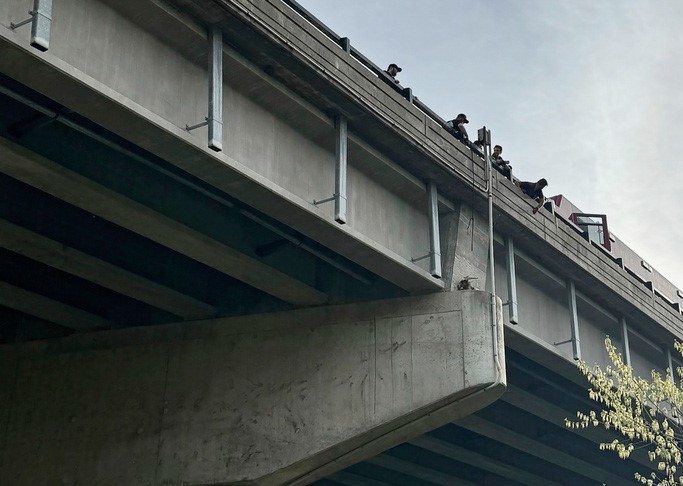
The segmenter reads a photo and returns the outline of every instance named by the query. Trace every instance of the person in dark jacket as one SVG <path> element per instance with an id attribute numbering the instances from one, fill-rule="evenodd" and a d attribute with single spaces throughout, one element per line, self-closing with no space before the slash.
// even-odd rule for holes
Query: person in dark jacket
<path id="1" fill-rule="evenodd" d="M 391 63 L 385 71 L 385 72 L 394 82 L 398 84 L 399 82 L 396 78 L 397 74 L 402 71 L 402 68 L 401 68 L 397 65 L 395 63 Z"/>
<path id="2" fill-rule="evenodd" d="M 507 178 L 511 180 L 511 170 L 512 168 L 508 161 L 504 160 L 501 155 L 502 153 L 502 146 L 498 145 L 494 145 L 493 152 L 491 155 L 491 162 L 496 169 L 500 172 Z"/>
<path id="3" fill-rule="evenodd" d="M 535 215 L 545 202 L 545 197 L 542 191 L 548 184 L 547 180 L 543 178 L 535 182 L 519 182 L 519 186 L 523 193 L 532 199 L 534 199 L 539 204 L 532 210 Z"/>
<path id="4" fill-rule="evenodd" d="M 462 113 L 459 113 L 456 118 L 447 122 L 447 124 L 451 132 L 455 137 L 455 138 L 468 145 L 469 139 L 465 124 L 469 123 L 466 115 Z"/>

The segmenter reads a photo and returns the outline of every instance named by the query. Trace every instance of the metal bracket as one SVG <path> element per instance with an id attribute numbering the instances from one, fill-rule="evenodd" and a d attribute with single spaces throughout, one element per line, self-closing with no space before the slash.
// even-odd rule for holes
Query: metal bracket
<path id="1" fill-rule="evenodd" d="M 208 117 L 205 117 L 205 121 L 191 126 L 186 124 L 185 129 L 188 132 L 201 127 L 204 126 L 208 125 Z"/>
<path id="2" fill-rule="evenodd" d="M 430 250 L 428 254 L 410 259 L 413 263 L 430 257 L 429 273 L 436 278 L 441 278 L 442 269 L 441 260 L 439 217 L 438 210 L 438 193 L 435 181 L 429 180 L 425 187 L 427 198 L 427 208 L 429 220 L 429 234 Z"/>
<path id="3" fill-rule="evenodd" d="M 629 341 L 629 334 L 627 322 L 625 316 L 621 315 L 620 318 L 623 347 L 625 362 L 626 365 L 631 366 L 630 346 Z"/>
<path id="4" fill-rule="evenodd" d="M 505 305 L 509 305 L 508 312 L 509 322 L 514 325 L 518 324 L 519 317 L 518 316 L 517 280 L 516 276 L 515 257 L 514 243 L 512 238 L 507 237 L 505 241 L 506 253 L 506 273 L 507 279 L 508 301 Z"/>
<path id="5" fill-rule="evenodd" d="M 209 48 L 209 58 L 208 73 L 209 81 L 208 104 L 208 116 L 201 122 L 194 125 L 186 125 L 184 129 L 188 132 L 204 126 L 208 126 L 208 147 L 217 152 L 222 151 L 223 115 L 223 79 L 222 48 L 223 44 L 222 37 L 222 32 L 218 26 L 213 26 L 208 30 L 207 37 Z"/>
<path id="6" fill-rule="evenodd" d="M 33 0 L 33 9 L 28 11 L 29 18 L 19 22 L 10 22 L 10 29 L 14 30 L 31 22 L 32 24 L 30 43 L 31 46 L 43 52 L 48 50 L 49 46 L 50 33 L 52 17 L 52 0 Z"/>
<path id="7" fill-rule="evenodd" d="M 581 360 L 581 355 L 579 325 L 576 298 L 576 292 L 574 280 L 568 279 L 566 283 L 567 290 L 568 306 L 570 316 L 571 336 L 570 342 L 572 342 L 573 354 L 574 360 Z"/>
<path id="8" fill-rule="evenodd" d="M 427 258 L 431 257 L 431 252 L 423 256 L 415 258 L 411 258 L 411 262 L 415 262 L 423 260 Z"/>
<path id="9" fill-rule="evenodd" d="M 27 11 L 30 16 L 29 18 L 18 23 L 10 22 L 10 30 L 14 30 L 32 21 L 35 14 L 35 12 L 33 11 Z"/>
<path id="10" fill-rule="evenodd" d="M 334 192 L 331 197 L 320 200 L 313 200 L 315 206 L 331 201 L 335 201 L 334 218 L 337 223 L 342 224 L 346 224 L 347 204 L 347 158 L 348 132 L 347 119 L 342 115 L 334 115 L 335 142 L 335 183 Z"/>
<path id="11" fill-rule="evenodd" d="M 556 342 L 555 342 L 552 344 L 556 346 L 573 342 L 574 340 L 571 338 L 568 339 L 564 341 Z"/>
<path id="12" fill-rule="evenodd" d="M 313 203 L 315 205 L 319 205 L 325 203 L 330 202 L 335 200 L 337 196 L 336 194 L 331 195 L 333 196 L 320 200 L 314 200 Z"/>

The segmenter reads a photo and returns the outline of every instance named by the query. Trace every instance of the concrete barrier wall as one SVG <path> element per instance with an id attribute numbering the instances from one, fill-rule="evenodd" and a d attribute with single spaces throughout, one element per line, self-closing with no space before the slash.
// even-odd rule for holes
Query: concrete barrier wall
<path id="1" fill-rule="evenodd" d="M 535 267 L 528 264 L 529 256 L 521 258 L 518 254 L 517 259 L 517 289 L 519 321 L 517 325 L 510 324 L 507 307 L 502 315 L 506 324 L 522 330 L 527 334 L 534 337 L 561 356 L 569 360 L 573 360 L 573 349 L 571 343 L 555 344 L 571 338 L 571 326 L 566 287 L 549 277 L 550 273 L 538 262 L 534 263 Z M 604 347 L 605 336 L 610 336 L 612 342 L 622 350 L 621 326 L 615 317 L 607 314 L 604 310 L 578 293 L 577 298 L 577 314 L 582 358 L 591 365 L 597 364 L 603 367 L 610 362 Z M 501 244 L 496 242 L 496 285 L 497 293 L 503 302 L 508 301 L 507 270 L 505 264 L 505 250 Z"/>
<path id="2" fill-rule="evenodd" d="M 605 318 L 599 319 L 595 319 L 595 313 L 592 314 L 592 318 L 587 316 L 581 312 L 582 305 L 578 302 L 579 328 L 579 333 L 580 337 L 582 358 L 590 365 L 596 364 L 600 366 L 604 369 L 606 365 L 611 365 L 611 361 L 607 354 L 604 343 L 606 337 L 610 336 L 612 343 L 619 349 L 623 351 L 620 326 L 618 322 Z"/>
<path id="3" fill-rule="evenodd" d="M 82 485 L 165 484 L 203 484 L 258 480 L 257 484 L 282 484 L 303 476 L 328 474 L 484 406 L 502 394 L 505 380 L 502 322 L 497 323 L 498 344 L 494 347 L 490 315 L 490 294 L 468 291 L 366 303 L 73 336 L 67 339 L 0 347 L 0 414 L 3 482 L 15 485 L 63 484 Z M 494 362 L 494 350 L 499 354 L 500 370 Z"/>

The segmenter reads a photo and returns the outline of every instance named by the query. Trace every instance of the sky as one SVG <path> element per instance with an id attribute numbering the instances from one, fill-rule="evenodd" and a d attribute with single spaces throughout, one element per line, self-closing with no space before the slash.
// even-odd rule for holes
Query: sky
<path id="1" fill-rule="evenodd" d="M 336 0 L 298 0 L 300 4 L 342 37 L 349 37 L 352 45 L 382 69 L 393 61 L 404 69 L 396 78 L 444 119 L 451 119 L 461 112 L 468 114 L 470 133 L 484 125 L 491 129 L 493 143 L 501 144 L 517 178 L 524 180 L 548 179 L 546 196 L 563 194 L 584 212 L 607 214 L 610 230 L 679 288 L 683 290 L 683 227 L 680 213 L 683 208 L 682 152 L 678 144 L 683 138 L 683 0 L 369 0 L 340 2 Z"/>

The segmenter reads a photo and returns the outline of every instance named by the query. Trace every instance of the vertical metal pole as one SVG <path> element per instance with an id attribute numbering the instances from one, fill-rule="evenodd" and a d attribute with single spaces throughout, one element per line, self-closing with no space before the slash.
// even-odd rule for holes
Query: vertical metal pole
<path id="1" fill-rule="evenodd" d="M 571 336 L 573 351 L 573 356 L 575 360 L 581 359 L 580 341 L 579 332 L 578 317 L 576 301 L 576 293 L 574 281 L 570 279 L 567 281 L 568 301 L 570 317 L 571 331 Z"/>
<path id="2" fill-rule="evenodd" d="M 666 352 L 667 350 L 667 357 L 668 363 L 669 375 L 673 383 L 674 381 L 675 383 L 675 379 L 673 362 L 670 348 L 667 347 Z"/>
<path id="3" fill-rule="evenodd" d="M 50 34 L 52 15 L 52 0 L 34 0 L 32 16 L 32 24 L 30 45 L 42 51 L 47 51 L 49 47 Z"/>
<path id="4" fill-rule="evenodd" d="M 209 32 L 209 43 L 210 47 L 209 66 L 209 93 L 208 128 L 208 147 L 216 151 L 222 151 L 223 121 L 223 79 L 222 56 L 222 32 L 219 27 L 213 26 Z"/>
<path id="5" fill-rule="evenodd" d="M 437 278 L 441 278 L 442 274 L 441 262 L 439 224 L 438 201 L 438 193 L 436 185 L 433 180 L 429 180 L 426 185 L 427 190 L 428 205 L 429 221 L 430 253 L 430 272 L 433 277 Z"/>
<path id="6" fill-rule="evenodd" d="M 620 319 L 623 345 L 624 357 L 626 365 L 631 366 L 630 346 L 629 341 L 628 328 L 625 316 L 621 316 Z"/>
<path id="7" fill-rule="evenodd" d="M 506 240 L 506 261 L 507 277 L 509 322 L 513 324 L 518 324 L 517 294 L 516 283 L 515 257 L 514 254 L 514 244 L 512 238 L 507 237 Z"/>
<path id="8" fill-rule="evenodd" d="M 336 160 L 335 169 L 335 190 L 334 194 L 335 208 L 335 219 L 339 224 L 346 224 L 347 200 L 347 144 L 348 138 L 347 121 L 341 114 L 335 118 L 336 140 L 335 156 Z"/>
<path id="9" fill-rule="evenodd" d="M 494 244 L 493 200 L 492 177 L 491 166 L 488 162 L 490 153 L 490 133 L 485 126 L 480 130 L 483 136 L 478 138 L 483 139 L 484 157 L 486 167 L 487 189 L 488 214 L 489 272 L 489 277 L 491 288 L 490 302 L 491 322 L 493 333 L 493 343 L 494 349 L 493 356 L 498 370 L 500 370 L 498 351 L 497 312 L 495 277 Z"/>

